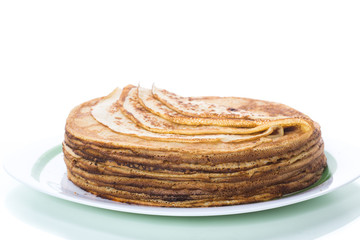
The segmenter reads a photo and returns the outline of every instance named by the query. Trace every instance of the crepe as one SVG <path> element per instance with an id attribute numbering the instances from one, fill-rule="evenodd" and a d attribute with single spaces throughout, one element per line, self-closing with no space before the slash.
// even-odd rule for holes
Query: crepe
<path id="1" fill-rule="evenodd" d="M 257 134 L 237 135 L 225 135 L 221 134 L 213 135 L 185 136 L 184 135 L 164 134 L 158 134 L 150 132 L 146 124 L 157 121 L 159 125 L 159 119 L 151 121 L 145 121 L 152 117 L 156 118 L 156 116 L 152 116 L 139 104 L 136 106 L 131 108 L 132 113 L 124 109 L 123 104 L 125 103 L 128 108 L 134 103 L 130 97 L 126 99 L 128 92 L 132 89 L 128 87 L 121 91 L 120 89 L 116 89 L 109 95 L 97 103 L 92 109 L 91 113 L 94 118 L 101 123 L 107 126 L 111 129 L 121 134 L 137 136 L 145 139 L 169 141 L 192 142 L 215 142 L 219 141 L 228 142 L 234 142 L 247 141 L 249 140 L 267 136 L 275 132 L 279 134 L 283 133 L 281 127 L 276 125 L 269 128 L 265 129 Z M 153 131 L 157 129 L 158 132 L 169 133 L 175 133 L 169 129 L 173 128 L 171 123 L 166 123 L 164 119 L 163 123 L 163 127 L 169 127 L 168 130 L 161 131 L 161 128 L 151 129 Z M 196 132 L 197 129 L 189 128 L 192 132 Z M 142 123 L 138 119 L 142 118 Z"/>
<path id="2" fill-rule="evenodd" d="M 74 108 L 69 115 L 65 128 L 65 138 L 63 144 L 64 159 L 68 172 L 68 178 L 78 186 L 96 195 L 124 203 L 168 207 L 199 207 L 222 206 L 270 200 L 308 187 L 319 179 L 326 165 L 323 142 L 319 125 L 307 116 L 285 105 L 258 100 L 241 98 L 205 97 L 185 98 L 197 107 L 196 114 L 191 111 L 187 111 L 185 105 L 179 103 L 175 111 L 156 97 L 156 91 L 130 85 L 122 89 L 117 89 L 107 96 L 86 102 Z M 238 127 L 221 124 L 208 125 L 211 121 L 220 119 L 225 123 L 229 120 L 239 123 Z M 202 125 L 196 124 L 191 125 L 189 119 L 196 119 L 207 123 Z M 235 115 L 228 116 L 224 109 L 237 109 Z M 207 111 L 205 106 L 212 106 L 216 111 Z M 241 125 L 244 121 L 252 122 L 252 125 Z M 161 95 L 162 100 L 168 99 Z M 171 118 L 162 117 L 165 114 Z"/>

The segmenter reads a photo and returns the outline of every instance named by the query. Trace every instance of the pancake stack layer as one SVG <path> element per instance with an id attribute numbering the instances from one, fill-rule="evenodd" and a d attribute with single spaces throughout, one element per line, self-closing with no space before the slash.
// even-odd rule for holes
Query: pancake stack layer
<path id="1" fill-rule="evenodd" d="M 270 200 L 305 188 L 316 182 L 321 176 L 326 164 L 326 159 L 319 125 L 307 116 L 283 104 L 251 99 L 232 97 L 183 97 L 155 87 L 147 89 L 130 85 L 122 89 L 116 89 L 108 96 L 88 101 L 74 108 L 69 115 L 66 123 L 63 149 L 68 178 L 77 186 L 98 196 L 124 203 L 168 207 L 206 207 L 232 205 L 264 201 Z"/>

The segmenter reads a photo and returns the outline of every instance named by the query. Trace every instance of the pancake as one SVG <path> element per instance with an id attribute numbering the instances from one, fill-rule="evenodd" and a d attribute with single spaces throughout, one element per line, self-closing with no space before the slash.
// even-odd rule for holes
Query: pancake
<path id="1" fill-rule="evenodd" d="M 221 98 L 221 101 L 218 101 L 218 97 L 192 97 L 184 98 L 162 89 L 158 89 L 153 86 L 152 90 L 138 87 L 138 97 L 139 101 L 147 110 L 160 117 L 179 124 L 190 125 L 207 125 L 229 127 L 235 127 L 239 129 L 230 133 L 235 134 L 245 129 L 247 131 L 240 133 L 252 133 L 269 128 L 269 126 L 277 124 L 279 126 L 288 127 L 298 125 L 308 128 L 309 122 L 303 120 L 309 117 L 291 108 L 282 104 L 258 100 L 242 98 Z M 185 106 L 189 106 L 192 111 L 188 110 Z"/>
<path id="2" fill-rule="evenodd" d="M 323 142 L 319 125 L 307 116 L 285 105 L 258 100 L 241 98 L 207 97 L 186 98 L 195 108 L 198 114 L 185 110 L 189 105 L 177 104 L 179 112 L 165 104 L 154 95 L 151 90 L 130 85 L 122 89 L 117 89 L 107 96 L 86 102 L 74 108 L 69 115 L 65 127 L 65 138 L 63 144 L 64 160 L 67 167 L 68 178 L 75 184 L 83 189 L 101 197 L 125 203 L 164 207 L 201 207 L 222 206 L 267 201 L 305 188 L 316 182 L 321 176 L 326 164 Z M 162 114 L 186 121 L 190 119 L 200 119 L 208 124 L 183 124 L 162 116 Z M 221 124 L 208 125 L 210 122 L 219 120 L 239 122 L 238 127 Z M 227 116 L 226 109 L 237 109 L 235 115 Z M 206 110 L 210 106 L 216 110 Z M 253 122 L 247 125 L 243 121 Z"/>
<path id="3" fill-rule="evenodd" d="M 240 122 L 247 126 L 251 124 L 251 122 L 264 120 L 273 119 L 282 119 L 287 117 L 279 113 L 270 117 L 267 113 L 263 114 L 253 109 L 250 111 L 241 108 L 237 108 L 225 106 L 221 104 L 211 103 L 205 102 L 200 99 L 195 98 L 191 97 L 185 97 L 177 95 L 164 89 L 158 89 L 153 85 L 152 91 L 152 95 L 162 103 L 169 108 L 179 113 L 187 116 L 196 117 L 206 118 L 225 119 L 234 119 L 243 120 L 238 122 Z"/>
<path id="4" fill-rule="evenodd" d="M 225 135 L 221 134 L 213 135 L 188 136 L 169 134 L 156 134 L 141 128 L 146 126 L 136 119 L 133 114 L 128 111 L 126 111 L 122 105 L 127 95 L 131 88 L 124 88 L 124 90 L 116 89 L 109 95 L 98 102 L 92 109 L 91 113 L 94 118 L 101 123 L 107 126 L 114 131 L 126 135 L 132 135 L 151 140 L 175 141 L 186 142 L 216 142 L 220 141 L 227 142 L 234 142 L 247 141 L 253 139 L 257 139 L 271 134 L 275 132 L 279 134 L 283 133 L 281 127 L 276 125 L 272 126 L 257 134 L 239 135 Z M 137 115 L 138 117 L 142 114 L 145 119 L 152 116 L 146 115 L 146 110 L 142 111 L 140 109 L 140 114 Z M 139 103 L 137 107 L 142 107 Z"/>
<path id="5" fill-rule="evenodd" d="M 146 109 L 154 114 L 159 116 L 164 119 L 166 119 L 175 123 L 187 125 L 199 125 L 197 126 L 206 125 L 214 126 L 231 127 L 255 127 L 257 124 L 253 121 L 245 119 L 236 119 L 238 120 L 219 118 L 205 118 L 194 116 L 185 115 L 178 112 L 170 108 L 165 104 L 163 104 L 164 100 L 162 102 L 157 99 L 151 90 L 139 87 L 138 90 L 138 95 L 139 101 Z"/>
<path id="6" fill-rule="evenodd" d="M 153 132 L 171 134 L 195 135 L 212 134 L 237 134 L 242 136 L 223 137 L 221 140 L 227 142 L 236 142 L 263 137 L 272 134 L 276 131 L 279 134 L 283 134 L 282 126 L 274 125 L 270 127 L 263 126 L 255 128 L 235 128 L 211 126 L 195 126 L 183 125 L 172 122 L 153 114 L 142 106 L 139 101 L 137 93 L 139 89 L 134 86 L 130 85 L 124 88 L 118 102 L 119 103 L 119 107 L 124 115 L 130 119 L 136 124 L 149 131 Z M 223 135 L 213 136 L 209 137 L 217 138 Z M 209 141 L 205 137 L 204 141 Z"/>

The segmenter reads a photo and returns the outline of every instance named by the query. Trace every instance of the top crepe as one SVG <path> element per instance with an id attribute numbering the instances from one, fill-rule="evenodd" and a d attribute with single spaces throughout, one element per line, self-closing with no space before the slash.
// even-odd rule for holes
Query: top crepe
<path id="1" fill-rule="evenodd" d="M 265 140 L 271 138 L 278 137 L 283 135 L 283 129 L 289 127 L 299 127 L 305 131 L 311 129 L 311 125 L 306 120 L 306 116 L 292 110 L 284 105 L 280 105 L 275 103 L 267 103 L 265 109 L 262 105 L 262 101 L 257 100 L 243 99 L 244 103 L 248 106 L 249 101 L 252 101 L 253 109 L 243 109 L 238 99 L 222 98 L 226 105 L 219 104 L 219 97 L 212 103 L 213 98 L 209 97 L 199 98 L 186 98 L 178 96 L 167 91 L 154 88 L 151 90 L 130 85 L 121 90 L 117 89 L 94 105 L 91 112 L 92 116 L 98 121 L 114 131 L 122 134 L 135 136 L 147 139 L 161 141 L 188 142 L 240 142 L 259 139 Z M 234 107 L 229 107 L 229 102 L 235 103 Z M 186 106 L 190 106 L 190 110 Z"/>

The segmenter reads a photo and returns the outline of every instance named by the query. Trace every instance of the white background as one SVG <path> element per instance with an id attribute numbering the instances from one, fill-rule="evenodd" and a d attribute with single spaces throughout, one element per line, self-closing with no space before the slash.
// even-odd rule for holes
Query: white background
<path id="1" fill-rule="evenodd" d="M 1 121 L 0 156 L 2 162 L 14 151 L 19 151 L 27 144 L 54 136 L 62 136 L 67 115 L 74 106 L 87 100 L 108 94 L 114 87 L 140 83 L 145 86 L 157 85 L 182 95 L 211 95 L 248 97 L 282 102 L 306 113 L 321 124 L 324 135 L 335 137 L 359 148 L 359 113 L 360 45 L 360 3 L 356 1 L 283 1 L 124 1 L 40 1 L 0 0 L 0 103 Z M 32 225 L 19 219 L 8 210 L 5 203 L 9 192 L 19 185 L 1 170 L 0 239 L 36 238 L 41 239 L 58 238 L 56 233 Z M 360 221 L 359 216 L 348 224 L 319 237 L 323 239 L 355 239 L 360 233 Z"/>

